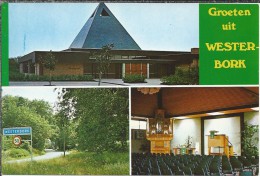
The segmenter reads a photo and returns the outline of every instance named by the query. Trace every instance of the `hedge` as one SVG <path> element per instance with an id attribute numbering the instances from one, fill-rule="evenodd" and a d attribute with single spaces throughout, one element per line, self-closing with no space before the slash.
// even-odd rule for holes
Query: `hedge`
<path id="1" fill-rule="evenodd" d="M 145 83 L 145 76 L 137 74 L 130 74 L 132 75 L 128 74 L 130 75 L 124 75 L 126 76 L 122 78 L 124 79 L 122 79 L 124 83 Z"/>
<path id="2" fill-rule="evenodd" d="M 198 69 L 194 68 L 187 69 L 183 68 L 177 67 L 174 75 L 167 76 L 162 78 L 161 79 L 162 84 L 167 85 L 195 85 L 199 84 L 199 74 Z"/>
<path id="3" fill-rule="evenodd" d="M 11 73 L 9 79 L 10 77 L 10 81 L 49 81 L 49 76 L 42 76 L 31 74 Z M 93 79 L 92 75 L 61 75 L 59 76 L 52 76 L 51 82 L 52 81 L 93 81 Z"/>

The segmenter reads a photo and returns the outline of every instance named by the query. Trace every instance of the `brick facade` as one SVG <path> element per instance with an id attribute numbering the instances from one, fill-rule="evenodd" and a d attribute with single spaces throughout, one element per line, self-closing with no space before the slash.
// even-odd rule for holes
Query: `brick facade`
<path id="1" fill-rule="evenodd" d="M 82 63 L 70 63 L 72 64 L 64 63 L 57 63 L 55 67 L 55 69 L 52 73 L 52 75 L 83 75 L 83 72 L 84 68 Z M 44 68 L 43 69 L 42 75 L 43 73 L 43 75 L 47 75 L 49 74 L 49 70 L 48 70 Z"/>

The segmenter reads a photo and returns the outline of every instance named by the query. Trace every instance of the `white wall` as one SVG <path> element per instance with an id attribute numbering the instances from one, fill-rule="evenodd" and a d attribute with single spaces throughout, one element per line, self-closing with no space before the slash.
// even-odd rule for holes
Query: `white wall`
<path id="1" fill-rule="evenodd" d="M 227 118 L 209 119 L 204 121 L 204 139 L 205 146 L 204 150 L 206 155 L 208 155 L 208 136 L 205 135 L 209 135 L 209 131 L 213 130 L 220 131 L 216 134 L 224 134 L 228 136 L 229 140 L 233 145 L 234 152 L 239 155 L 241 155 L 241 144 L 240 125 L 240 117 L 229 117 L 231 118 Z"/>
<path id="2" fill-rule="evenodd" d="M 198 142 L 201 149 L 201 122 L 200 118 L 193 118 L 195 119 L 190 119 L 178 120 L 176 119 L 174 120 L 173 131 L 174 134 L 173 139 L 171 142 L 171 150 L 174 146 L 174 148 L 178 145 L 180 144 L 181 145 L 186 143 L 186 140 L 188 136 L 191 136 L 192 138 L 192 147 L 195 147 L 195 143 Z M 200 148 L 198 153 L 199 155 L 200 153 Z"/>

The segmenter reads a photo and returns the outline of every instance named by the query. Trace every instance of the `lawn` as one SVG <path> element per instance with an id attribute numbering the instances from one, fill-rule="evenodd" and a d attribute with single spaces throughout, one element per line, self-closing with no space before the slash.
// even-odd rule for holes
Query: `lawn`
<path id="1" fill-rule="evenodd" d="M 46 175 L 129 175 L 129 152 L 121 153 L 110 153 L 106 152 L 102 154 L 98 154 L 87 152 L 77 152 L 66 156 L 65 158 L 63 157 L 58 158 L 44 161 L 40 161 L 17 163 L 10 163 L 12 164 L 3 163 L 2 171 L 4 175 L 19 175 L 23 174 Z"/>

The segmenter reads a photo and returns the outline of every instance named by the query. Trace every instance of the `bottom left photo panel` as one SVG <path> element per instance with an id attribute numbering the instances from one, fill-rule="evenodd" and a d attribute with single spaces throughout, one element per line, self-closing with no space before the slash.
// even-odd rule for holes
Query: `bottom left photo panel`
<path id="1" fill-rule="evenodd" d="M 5 175 L 129 175 L 130 158 L 129 157 L 129 88 L 74 88 L 52 87 L 4 87 L 2 94 L 2 174 Z"/>

